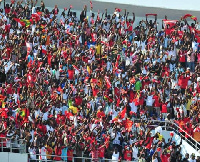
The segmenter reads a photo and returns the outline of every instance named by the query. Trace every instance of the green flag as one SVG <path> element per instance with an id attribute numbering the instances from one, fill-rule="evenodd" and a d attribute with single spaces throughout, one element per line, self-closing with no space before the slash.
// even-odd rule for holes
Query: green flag
<path id="1" fill-rule="evenodd" d="M 21 21 L 25 23 L 26 27 L 28 27 L 32 24 L 31 23 L 29 20 L 25 19 L 21 19 Z"/>

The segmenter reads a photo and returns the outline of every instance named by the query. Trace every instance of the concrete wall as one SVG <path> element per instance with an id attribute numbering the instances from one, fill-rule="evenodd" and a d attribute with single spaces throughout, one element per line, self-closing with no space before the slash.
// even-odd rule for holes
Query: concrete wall
<path id="1" fill-rule="evenodd" d="M 4 152 L 0 152 L 0 161 L 3 162 L 27 162 L 28 160 L 28 154 L 13 153 Z"/>

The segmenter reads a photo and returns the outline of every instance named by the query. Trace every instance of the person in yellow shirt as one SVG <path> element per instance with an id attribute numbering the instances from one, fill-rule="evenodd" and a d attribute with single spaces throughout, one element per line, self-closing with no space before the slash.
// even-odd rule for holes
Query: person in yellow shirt
<path id="1" fill-rule="evenodd" d="M 102 51 L 102 47 L 101 43 L 97 43 L 96 50 L 96 54 L 99 55 L 100 55 Z"/>
<path id="2" fill-rule="evenodd" d="M 53 151 L 52 147 L 50 145 L 46 144 L 45 148 L 46 146 L 46 151 L 47 159 L 50 160 L 52 159 L 52 155 Z"/>
<path id="3" fill-rule="evenodd" d="M 187 97 L 186 100 L 186 104 L 187 116 L 189 116 L 191 104 L 192 104 L 192 100 L 191 97 Z"/>

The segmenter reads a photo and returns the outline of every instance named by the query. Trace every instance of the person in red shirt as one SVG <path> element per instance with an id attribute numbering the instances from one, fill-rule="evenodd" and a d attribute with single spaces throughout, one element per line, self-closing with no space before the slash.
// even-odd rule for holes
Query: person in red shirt
<path id="1" fill-rule="evenodd" d="M 105 158 L 106 144 L 103 145 L 103 143 L 99 145 L 98 152 L 98 156 L 100 160 L 103 160 Z"/>
<path id="2" fill-rule="evenodd" d="M 70 70 L 69 68 L 68 73 L 68 78 L 69 80 L 73 80 L 74 78 L 74 70 Z"/>
<path id="3" fill-rule="evenodd" d="M 185 130 L 187 134 L 185 134 L 185 136 L 188 140 L 189 139 L 193 136 L 193 129 L 191 124 L 189 123 L 187 123 L 186 126 Z"/>
<path id="4" fill-rule="evenodd" d="M 164 119 L 168 118 L 167 117 L 167 106 L 168 102 L 163 101 L 162 106 L 162 110 L 161 111 L 163 120 Z"/>
<path id="5" fill-rule="evenodd" d="M 170 160 L 169 161 L 170 156 L 171 155 L 167 153 L 167 149 L 166 149 L 162 152 L 160 157 L 162 162 L 169 162 Z"/>
<path id="6" fill-rule="evenodd" d="M 155 92 L 155 95 L 153 97 L 154 101 L 155 99 L 154 103 L 154 107 L 156 111 L 158 118 L 160 115 L 160 108 L 161 104 L 160 101 L 160 97 L 159 97 L 157 92 Z"/>
<path id="7" fill-rule="evenodd" d="M 182 94 L 186 93 L 185 92 L 185 90 L 188 84 L 188 80 L 191 78 L 187 77 L 185 73 L 182 73 L 184 74 L 180 76 L 179 79 L 178 83 L 181 89 Z"/>
<path id="8" fill-rule="evenodd" d="M 97 116 L 99 119 L 105 117 L 105 112 L 104 114 L 103 108 L 102 108 L 98 110 L 97 115 Z"/>
<path id="9" fill-rule="evenodd" d="M 76 106 L 78 106 L 82 104 L 82 97 L 80 96 L 76 96 L 75 98 L 75 102 Z"/>
<path id="10" fill-rule="evenodd" d="M 132 152 L 130 148 L 126 146 L 124 151 L 123 152 L 124 160 L 129 161 L 133 160 L 132 159 Z"/>
<path id="11" fill-rule="evenodd" d="M 73 158 L 73 150 L 70 146 L 67 151 L 67 155 L 68 159 L 66 159 L 70 162 L 72 162 Z"/>
<path id="12" fill-rule="evenodd" d="M 98 162 L 99 152 L 98 145 L 93 145 L 91 151 L 92 158 L 93 160 L 92 161 Z"/>
<path id="13" fill-rule="evenodd" d="M 57 161 L 61 160 L 61 155 L 62 151 L 60 144 L 59 142 L 58 144 L 55 148 L 55 153 L 56 157 L 54 157 L 54 160 L 58 160 Z M 59 155 L 60 157 L 58 157 Z"/>

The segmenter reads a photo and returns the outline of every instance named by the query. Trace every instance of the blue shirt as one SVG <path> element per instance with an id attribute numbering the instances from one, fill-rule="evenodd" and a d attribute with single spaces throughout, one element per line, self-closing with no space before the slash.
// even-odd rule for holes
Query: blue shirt
<path id="1" fill-rule="evenodd" d="M 61 157 L 63 161 L 64 160 L 67 161 L 67 152 L 68 148 L 66 147 L 62 149 Z"/>
<path id="2" fill-rule="evenodd" d="M 29 63 L 31 60 L 34 61 L 34 56 L 28 55 L 28 59 L 27 57 Z"/>

